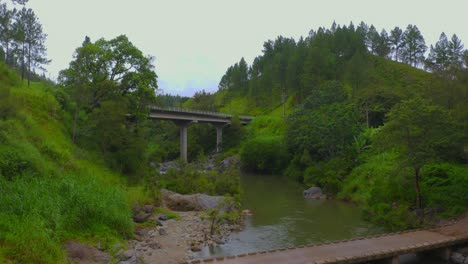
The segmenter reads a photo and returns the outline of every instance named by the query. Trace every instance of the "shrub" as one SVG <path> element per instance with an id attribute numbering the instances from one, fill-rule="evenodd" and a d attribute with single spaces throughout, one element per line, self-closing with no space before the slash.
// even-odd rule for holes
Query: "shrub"
<path id="1" fill-rule="evenodd" d="M 283 142 L 281 137 L 275 136 L 260 136 L 247 141 L 244 145 L 241 151 L 241 164 L 243 169 L 250 172 L 273 174 L 280 174 L 287 167 L 289 160 L 289 155 Z"/>

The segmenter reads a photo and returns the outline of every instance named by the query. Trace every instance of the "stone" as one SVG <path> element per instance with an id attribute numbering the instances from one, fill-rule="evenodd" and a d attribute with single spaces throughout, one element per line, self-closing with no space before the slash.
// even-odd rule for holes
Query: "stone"
<path id="1" fill-rule="evenodd" d="M 119 264 L 137 264 L 137 258 L 134 254 L 130 259 L 124 261 L 120 261 Z"/>
<path id="2" fill-rule="evenodd" d="M 134 205 L 132 208 L 132 210 L 134 214 L 135 215 L 136 215 L 142 211 L 143 211 L 143 208 L 139 205 Z"/>
<path id="3" fill-rule="evenodd" d="M 84 263 L 84 261 L 92 261 L 98 263 L 107 263 L 111 260 L 111 256 L 108 254 L 99 250 L 96 248 L 86 244 L 81 243 L 74 241 L 67 241 L 64 246 L 67 253 L 69 259 L 75 260 L 79 263 Z"/>
<path id="4" fill-rule="evenodd" d="M 252 216 L 253 215 L 251 211 L 247 209 L 243 210 L 242 211 L 242 215 L 247 216 Z"/>
<path id="5" fill-rule="evenodd" d="M 134 251 L 130 249 L 130 250 L 125 251 L 122 255 L 121 258 L 121 260 L 127 260 L 134 256 Z"/>
<path id="6" fill-rule="evenodd" d="M 146 213 L 140 213 L 137 215 L 132 217 L 134 222 L 139 223 L 141 223 L 146 222 L 151 215 L 152 214 Z"/>
<path id="7" fill-rule="evenodd" d="M 196 244 L 191 246 L 191 251 L 194 252 L 200 252 L 202 248 L 201 247 L 199 244 Z"/>
<path id="8" fill-rule="evenodd" d="M 152 205 L 147 204 L 149 205 L 144 205 L 143 210 L 147 213 L 153 213 L 155 209 L 156 208 Z"/>
<path id="9" fill-rule="evenodd" d="M 167 235 L 167 233 L 166 229 L 161 228 L 160 230 L 159 228 L 159 234 L 162 235 Z"/>
<path id="10" fill-rule="evenodd" d="M 166 215 L 164 214 L 158 217 L 160 218 L 157 219 L 164 221 L 170 220 L 168 219 L 170 218 Z"/>
<path id="11" fill-rule="evenodd" d="M 135 232 L 137 235 L 143 237 L 148 235 L 150 230 L 151 229 L 144 228 L 140 228 L 142 229 L 137 229 Z"/>
<path id="12" fill-rule="evenodd" d="M 150 243 L 145 246 L 147 246 L 152 249 L 161 249 L 161 245 L 159 243 L 155 242 L 151 243 Z"/>
<path id="13" fill-rule="evenodd" d="M 163 224 L 160 220 L 156 220 L 155 222 L 156 226 L 161 226 L 159 227 L 163 226 Z"/>
<path id="14" fill-rule="evenodd" d="M 304 198 L 309 199 L 326 199 L 326 195 L 324 195 L 322 189 L 319 187 L 313 186 L 306 190 L 304 190 L 303 194 Z"/>
<path id="15" fill-rule="evenodd" d="M 233 199 L 231 198 L 232 202 L 224 202 L 228 198 L 221 196 L 211 196 L 204 194 L 198 194 L 184 195 L 180 194 L 167 190 L 163 189 L 161 192 L 164 204 L 168 207 L 174 210 L 179 211 L 202 211 L 210 209 L 215 209 L 220 207 L 220 204 L 227 204 L 219 209 L 222 211 L 232 211 L 234 206 Z"/>
<path id="16" fill-rule="evenodd" d="M 453 253 L 452 254 L 450 258 L 451 262 L 457 264 L 464 264 L 465 260 L 465 258 L 462 254 L 455 252 Z"/>

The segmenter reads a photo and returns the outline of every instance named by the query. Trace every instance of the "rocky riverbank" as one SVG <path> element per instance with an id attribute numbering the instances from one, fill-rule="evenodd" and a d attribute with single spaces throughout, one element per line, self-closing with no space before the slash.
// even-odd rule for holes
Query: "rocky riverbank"
<path id="1" fill-rule="evenodd" d="M 178 215 L 178 219 L 168 219 L 166 215 L 162 214 L 154 214 L 147 222 L 152 224 L 137 228 L 135 239 L 128 242 L 128 249 L 119 256 L 121 264 L 146 263 L 179 263 L 193 259 L 192 253 L 201 250 L 204 246 L 224 243 L 231 232 L 241 229 L 239 225 L 233 225 L 226 223 L 222 223 L 217 226 L 215 234 L 212 237 L 210 233 L 211 223 L 206 217 L 206 213 L 202 212 L 189 211 L 187 212 L 174 212 Z"/>

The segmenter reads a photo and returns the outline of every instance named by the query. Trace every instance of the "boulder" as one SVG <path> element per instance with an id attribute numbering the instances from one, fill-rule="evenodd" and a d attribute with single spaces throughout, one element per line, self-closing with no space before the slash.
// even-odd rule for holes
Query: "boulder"
<path id="1" fill-rule="evenodd" d="M 75 263 L 109 263 L 111 259 L 110 255 L 104 252 L 99 250 L 96 248 L 89 245 L 85 244 L 75 241 L 67 241 L 64 246 L 68 256 L 69 260 Z"/>
<path id="2" fill-rule="evenodd" d="M 137 223 L 141 223 L 146 222 L 151 215 L 150 213 L 140 213 L 137 215 L 132 217 L 134 221 L 135 222 Z"/>
<path id="3" fill-rule="evenodd" d="M 155 209 L 156 208 L 152 205 L 146 204 L 148 205 L 144 205 L 143 210 L 147 213 L 153 213 Z"/>
<path id="4" fill-rule="evenodd" d="M 169 218 L 167 215 L 163 214 L 161 216 L 160 215 L 158 219 L 162 221 L 166 221 L 170 219 Z"/>
<path id="5" fill-rule="evenodd" d="M 304 198 L 309 199 L 325 199 L 327 198 L 320 187 L 313 186 L 306 190 L 304 190 L 303 194 Z"/>
<path id="6" fill-rule="evenodd" d="M 224 210 L 231 211 L 234 203 L 232 202 L 225 202 L 225 199 L 233 199 L 220 196 L 211 196 L 204 194 L 198 194 L 184 195 L 180 194 L 164 189 L 160 192 L 162 193 L 163 203 L 169 208 L 173 210 L 180 211 L 203 211 L 203 210 L 219 208 L 220 210 Z M 221 206 L 222 204 L 226 204 L 225 206 Z"/>
<path id="7" fill-rule="evenodd" d="M 159 235 L 167 235 L 167 233 L 166 229 L 162 228 L 160 229 L 159 230 Z"/>

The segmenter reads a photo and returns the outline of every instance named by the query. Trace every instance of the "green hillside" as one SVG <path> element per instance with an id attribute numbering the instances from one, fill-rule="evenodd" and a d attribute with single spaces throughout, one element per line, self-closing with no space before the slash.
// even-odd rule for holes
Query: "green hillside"
<path id="1" fill-rule="evenodd" d="M 62 243 L 70 239 L 79 240 L 109 248 L 117 241 L 131 237 L 133 233 L 133 223 L 130 217 L 130 205 L 140 198 L 135 194 L 141 191 L 127 186 L 125 178 L 107 168 L 103 160 L 96 155 L 78 147 L 72 143 L 66 127 L 69 117 L 57 100 L 57 86 L 44 82 L 33 82 L 29 88 L 20 80 L 19 76 L 8 69 L 4 64 L 0 64 L 0 262 L 4 263 L 10 261 L 24 263 L 62 263 L 66 261 Z"/>

